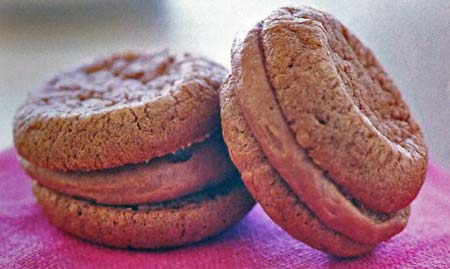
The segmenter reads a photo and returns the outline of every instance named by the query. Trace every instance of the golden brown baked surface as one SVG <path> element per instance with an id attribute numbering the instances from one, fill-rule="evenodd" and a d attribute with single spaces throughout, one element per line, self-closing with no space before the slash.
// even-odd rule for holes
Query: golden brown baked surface
<path id="1" fill-rule="evenodd" d="M 93 201 L 100 204 L 123 205 L 130 205 L 144 203 L 152 203 L 170 200 L 202 190 L 207 186 L 218 184 L 237 175 L 236 169 L 229 159 L 228 153 L 221 136 L 215 136 L 201 143 L 193 145 L 183 150 L 178 151 L 174 154 L 167 155 L 161 158 L 155 158 L 146 163 L 132 164 L 110 169 L 86 172 L 66 172 L 50 170 L 33 165 L 25 160 L 20 163 L 28 175 L 40 184 L 57 192 Z"/>
<path id="2" fill-rule="evenodd" d="M 313 161 L 328 173 L 330 177 L 352 195 L 371 208 L 385 212 L 393 212 L 408 205 L 416 195 L 423 182 L 427 164 L 427 155 L 425 143 L 420 128 L 412 116 L 398 89 L 369 50 L 337 20 L 328 14 L 309 9 L 283 9 L 266 19 L 261 27 L 261 46 L 265 56 L 265 67 L 277 101 L 290 128 L 300 146 L 306 150 Z"/>
<path id="3" fill-rule="evenodd" d="M 222 87 L 221 100 L 223 134 L 233 161 L 240 171 L 244 181 L 256 199 L 276 222 L 290 233 L 310 245 L 339 256 L 352 256 L 361 254 L 380 242 L 388 239 L 399 232 L 405 227 L 409 213 L 408 205 L 413 200 L 421 186 L 426 172 L 427 156 L 426 147 L 419 126 L 412 118 L 398 90 L 368 49 L 331 15 L 308 8 L 280 8 L 243 36 L 236 39 L 232 51 L 232 75 Z M 295 200 L 307 208 L 298 211 L 300 215 L 310 214 L 316 222 L 314 230 L 299 222 L 291 226 L 285 216 L 280 216 L 287 205 L 280 202 L 282 190 L 293 195 Z M 335 237 L 323 240 L 326 233 L 333 232 Z M 264 184 L 279 185 L 279 192 Z M 341 244 L 334 241 L 339 237 Z"/>
<path id="4" fill-rule="evenodd" d="M 68 233 L 90 241 L 115 247 L 126 248 L 153 248 L 174 247 L 198 241 L 217 234 L 240 220 L 254 206 L 254 201 L 238 177 L 226 184 L 175 200 L 158 204 L 144 204 L 133 207 L 121 206 L 110 206 L 100 205 L 61 194 L 55 192 L 34 182 L 33 191 L 40 206 L 49 219 L 51 223 Z"/>
<path id="5" fill-rule="evenodd" d="M 224 68 L 204 58 L 186 54 L 177 56 L 165 51 L 154 53 L 124 53 L 98 59 L 74 69 L 57 75 L 41 88 L 31 94 L 25 103 L 17 112 L 14 123 L 14 141 L 19 154 L 25 159 L 38 166 L 55 170 L 94 170 L 115 167 L 130 163 L 137 163 L 168 154 L 196 142 L 202 141 L 219 127 L 219 118 L 218 89 L 227 72 Z"/>

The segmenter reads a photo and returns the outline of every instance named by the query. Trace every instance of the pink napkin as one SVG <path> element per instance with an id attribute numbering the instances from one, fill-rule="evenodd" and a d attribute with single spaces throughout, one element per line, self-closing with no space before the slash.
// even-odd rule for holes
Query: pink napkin
<path id="1" fill-rule="evenodd" d="M 291 268 L 328 266 L 340 268 L 362 267 L 367 268 L 408 267 L 421 268 L 450 268 L 450 175 L 435 165 L 430 164 L 426 182 L 418 197 L 412 205 L 412 213 L 409 224 L 404 232 L 379 246 L 369 255 L 356 259 L 337 259 L 315 250 L 293 239 L 270 220 L 259 206 L 255 207 L 241 222 L 219 236 L 186 247 L 165 251 L 138 251 L 110 249 L 85 242 L 64 234 L 52 226 L 42 214 L 31 193 L 30 180 L 19 167 L 15 151 L 11 149 L 0 154 L 0 268 L 190 268 Z"/>

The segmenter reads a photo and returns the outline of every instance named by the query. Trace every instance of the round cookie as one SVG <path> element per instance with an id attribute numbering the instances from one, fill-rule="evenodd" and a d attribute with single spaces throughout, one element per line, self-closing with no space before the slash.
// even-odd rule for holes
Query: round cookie
<path id="1" fill-rule="evenodd" d="M 398 89 L 383 69 L 370 50 L 366 47 L 338 21 L 330 15 L 310 9 L 288 9 L 280 10 L 265 20 L 260 28 L 260 48 L 264 53 L 265 69 L 282 112 L 299 145 L 306 150 L 313 161 L 323 168 L 338 184 L 368 207 L 383 212 L 394 212 L 408 205 L 416 196 L 423 182 L 427 165 L 427 152 L 424 140 L 419 126 L 411 116 L 409 110 Z"/>
<path id="2" fill-rule="evenodd" d="M 411 116 L 397 89 L 370 52 L 332 16 L 309 8 L 283 8 L 276 11 L 241 38 L 236 38 L 232 53 L 232 75 L 222 87 L 221 100 L 223 133 L 233 161 L 240 171 L 244 181 L 255 198 L 275 221 L 295 237 L 314 247 L 338 256 L 356 256 L 368 251 L 379 242 L 386 240 L 399 232 L 405 227 L 409 213 L 408 205 L 416 195 L 423 182 L 427 160 L 426 149 L 420 129 Z M 285 199 L 281 193 L 289 194 Z"/>
<path id="3" fill-rule="evenodd" d="M 218 89 L 226 73 L 226 69 L 202 57 L 195 57 L 189 54 L 177 56 L 165 51 L 155 53 L 125 53 L 99 59 L 58 75 L 52 79 L 44 86 L 30 95 L 25 103 L 17 111 L 14 123 L 14 140 L 17 151 L 25 159 L 38 166 L 55 170 L 94 170 L 115 167 L 130 163 L 137 163 L 174 152 L 193 143 L 202 141 L 210 134 L 217 130 L 219 121 Z"/>
<path id="4" fill-rule="evenodd" d="M 219 233 L 243 217 L 254 206 L 254 201 L 243 185 L 234 166 L 231 162 L 220 132 L 219 86 L 225 77 L 226 69 L 206 59 L 185 54 L 179 57 L 163 51 L 156 53 L 129 53 L 117 54 L 97 60 L 57 76 L 40 89 L 30 95 L 27 101 L 17 112 L 14 128 L 15 142 L 24 169 L 33 179 L 33 190 L 42 211 L 54 225 L 69 233 L 93 242 L 116 247 L 147 248 L 160 248 L 178 246 L 200 240 Z"/>
<path id="5" fill-rule="evenodd" d="M 152 203 L 170 200 L 201 190 L 207 186 L 216 185 L 237 175 L 236 169 L 230 160 L 226 148 L 220 135 L 216 135 L 204 142 L 195 144 L 188 148 L 160 158 L 156 158 L 145 163 L 125 165 L 121 167 L 87 172 L 65 172 L 51 170 L 34 165 L 22 159 L 21 164 L 26 173 L 40 184 L 58 192 L 103 204 L 118 205 L 131 205 L 143 203 Z"/>
<path id="6" fill-rule="evenodd" d="M 179 246 L 197 241 L 217 234 L 241 219 L 251 208 L 255 203 L 239 179 L 235 178 L 228 183 L 169 202 L 149 205 L 145 204 L 132 207 L 106 206 L 60 194 L 53 191 L 34 182 L 33 191 L 43 211 L 47 216 L 52 224 L 71 234 L 84 239 L 109 246 L 124 248 L 128 247 L 135 248 L 159 248 Z"/>

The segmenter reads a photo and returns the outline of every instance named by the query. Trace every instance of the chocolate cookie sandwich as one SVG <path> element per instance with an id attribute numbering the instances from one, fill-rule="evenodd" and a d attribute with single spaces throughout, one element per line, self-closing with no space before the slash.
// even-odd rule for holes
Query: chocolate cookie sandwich
<path id="1" fill-rule="evenodd" d="M 221 136 L 220 129 L 218 89 L 227 72 L 223 67 L 204 58 L 186 54 L 178 56 L 165 51 L 154 53 L 123 53 L 95 60 L 72 70 L 57 75 L 41 88 L 31 94 L 16 115 L 14 125 L 14 140 L 23 167 L 33 180 L 33 191 L 42 210 L 52 223 L 68 233 L 87 240 L 114 247 L 149 248 L 173 247 L 197 241 L 217 234 L 241 219 L 252 207 L 254 202 L 242 183 L 239 174 L 231 162 Z"/>
<path id="2" fill-rule="evenodd" d="M 370 50 L 333 16 L 310 8 L 280 8 L 235 41 L 232 50 L 232 73 L 221 88 L 221 108 L 223 135 L 233 162 L 237 167 L 247 188 L 271 218 L 291 235 L 312 247 L 337 256 L 349 257 L 367 253 L 377 245 L 402 231 L 406 225 L 410 211 L 409 205 L 416 196 L 424 180 L 427 164 L 427 150 L 420 127 L 412 117 L 398 89 Z"/>

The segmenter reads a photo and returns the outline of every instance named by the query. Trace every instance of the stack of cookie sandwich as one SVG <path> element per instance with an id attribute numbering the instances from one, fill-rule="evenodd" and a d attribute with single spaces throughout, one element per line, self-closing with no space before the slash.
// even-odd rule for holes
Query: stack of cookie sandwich
<path id="1" fill-rule="evenodd" d="M 178 56 L 165 51 L 154 53 L 123 53 L 95 60 L 56 76 L 38 90 L 32 93 L 17 113 L 14 125 L 15 144 L 23 167 L 33 180 L 33 191 L 43 211 L 54 225 L 69 233 L 90 241 L 116 247 L 149 248 L 173 247 L 200 240 L 217 234 L 242 218 L 252 207 L 254 202 L 242 183 L 239 174 L 231 162 L 221 136 L 220 127 L 218 89 L 227 72 L 223 67 L 204 58 L 186 54 Z"/>

